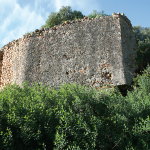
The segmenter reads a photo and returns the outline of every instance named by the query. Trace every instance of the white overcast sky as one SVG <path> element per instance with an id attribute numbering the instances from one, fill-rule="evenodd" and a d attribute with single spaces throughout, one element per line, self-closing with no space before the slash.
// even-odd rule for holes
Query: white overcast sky
<path id="1" fill-rule="evenodd" d="M 97 10 L 98 12 L 102 12 L 102 9 L 106 15 L 112 15 L 113 12 L 117 13 L 118 12 L 123 13 L 128 17 L 132 24 L 132 26 L 141 25 L 141 27 L 150 27 L 150 0 L 0 0 L 0 35 L 1 33 L 0 40 L 0 49 L 5 45 L 10 42 L 17 39 L 22 38 L 24 34 L 28 32 L 35 31 L 35 29 L 40 29 L 41 26 L 45 24 L 48 17 L 51 13 L 52 12 L 58 12 L 61 7 L 62 9 L 62 6 L 70 6 L 73 12 L 73 10 L 81 11 L 83 15 L 87 16 L 88 15 L 94 12 L 93 11 L 93 10 Z"/>

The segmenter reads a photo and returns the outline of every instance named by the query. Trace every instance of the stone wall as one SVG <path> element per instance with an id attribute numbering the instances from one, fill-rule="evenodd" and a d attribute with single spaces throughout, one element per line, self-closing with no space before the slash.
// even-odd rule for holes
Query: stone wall
<path id="1" fill-rule="evenodd" d="M 85 17 L 82 20 L 78 19 L 75 21 L 67 21 L 61 25 L 52 27 L 53 28 L 36 29 L 33 35 L 29 34 L 22 38 L 13 41 L 2 47 L 0 55 L 0 65 L 2 62 L 1 73 L 1 80 L 0 87 L 2 88 L 9 83 L 13 83 L 15 82 L 22 87 L 22 83 L 27 80 L 30 84 L 36 81 L 39 83 L 45 84 L 50 87 L 60 87 L 60 83 L 73 83 L 73 82 L 88 86 L 95 87 L 96 89 L 105 88 L 108 83 L 111 86 L 126 84 L 130 84 L 132 81 L 134 76 L 134 72 L 137 67 L 135 59 L 137 56 L 136 40 L 132 28 L 130 21 L 124 14 L 116 13 L 118 14 L 113 13 L 112 16 L 107 16 L 93 19 Z"/>

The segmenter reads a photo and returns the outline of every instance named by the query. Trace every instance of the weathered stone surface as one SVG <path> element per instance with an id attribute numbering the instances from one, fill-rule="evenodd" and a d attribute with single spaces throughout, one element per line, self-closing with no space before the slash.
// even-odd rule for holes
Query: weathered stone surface
<path id="1" fill-rule="evenodd" d="M 3 58 L 1 70 L 2 70 L 1 77 L 1 83 L 0 87 L 4 87 L 6 84 L 15 82 L 22 87 L 22 83 L 27 80 L 30 84 L 36 81 L 39 83 L 45 84 L 51 87 L 59 87 L 61 83 L 71 83 L 73 82 L 78 83 L 78 82 L 82 85 L 90 86 L 100 90 L 101 87 L 105 88 L 107 84 L 114 86 L 126 84 L 131 84 L 134 76 L 134 72 L 137 67 L 135 59 L 137 55 L 136 41 L 135 36 L 132 30 L 132 26 L 129 19 L 124 15 L 114 13 L 112 16 L 109 16 L 92 19 L 85 17 L 82 19 L 78 19 L 74 21 L 68 21 L 60 26 L 55 26 L 51 28 L 45 28 L 39 31 L 38 28 L 31 36 L 30 34 L 20 39 L 10 42 L 2 48 L 3 54 Z"/>

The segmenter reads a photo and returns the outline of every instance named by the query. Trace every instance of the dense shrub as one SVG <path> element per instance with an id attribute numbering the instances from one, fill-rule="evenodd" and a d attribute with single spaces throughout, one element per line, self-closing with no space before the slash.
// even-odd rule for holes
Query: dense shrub
<path id="1" fill-rule="evenodd" d="M 66 85 L 61 86 L 58 91 L 54 89 L 49 90 L 46 86 L 37 85 L 30 88 L 28 87 L 28 83 L 23 84 L 23 88 L 20 88 L 17 84 L 9 85 L 0 92 L 0 141 L 1 149 L 55 149 L 74 149 L 72 148 L 79 149 L 119 149 L 146 149 L 150 148 L 150 122 L 149 118 L 150 110 L 150 66 L 144 71 L 142 76 L 138 76 L 135 80 L 139 85 L 139 89 L 134 85 L 134 91 L 128 93 L 126 97 L 122 96 L 117 88 L 112 91 L 105 92 L 96 91 L 95 89 L 74 84 Z"/>

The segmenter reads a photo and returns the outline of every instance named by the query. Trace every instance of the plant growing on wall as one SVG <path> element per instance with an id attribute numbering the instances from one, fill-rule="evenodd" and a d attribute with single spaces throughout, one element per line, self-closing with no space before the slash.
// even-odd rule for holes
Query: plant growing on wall
<path id="1" fill-rule="evenodd" d="M 17 46 L 19 47 L 19 42 L 17 42 Z"/>
<path id="2" fill-rule="evenodd" d="M 102 13 L 99 13 L 95 10 L 93 10 L 93 13 L 88 15 L 88 18 L 96 18 L 106 16 L 112 16 L 110 15 L 103 14 L 104 12 L 103 10 Z"/>
<path id="3" fill-rule="evenodd" d="M 32 36 L 33 32 L 28 33 L 30 32 L 27 32 L 27 33 L 22 36 L 24 36 L 28 34 L 31 34 Z"/>
<path id="4" fill-rule="evenodd" d="M 67 7 L 61 6 L 63 7 L 59 10 L 60 11 L 56 13 L 52 12 L 48 17 L 49 17 L 47 20 L 45 25 L 41 26 L 43 28 L 54 27 L 55 25 L 59 25 L 66 21 L 66 20 L 70 21 L 68 20 L 75 20 L 75 18 L 77 19 L 85 17 L 80 11 L 78 11 L 74 10 L 73 13 L 70 6 L 65 6 Z"/>

